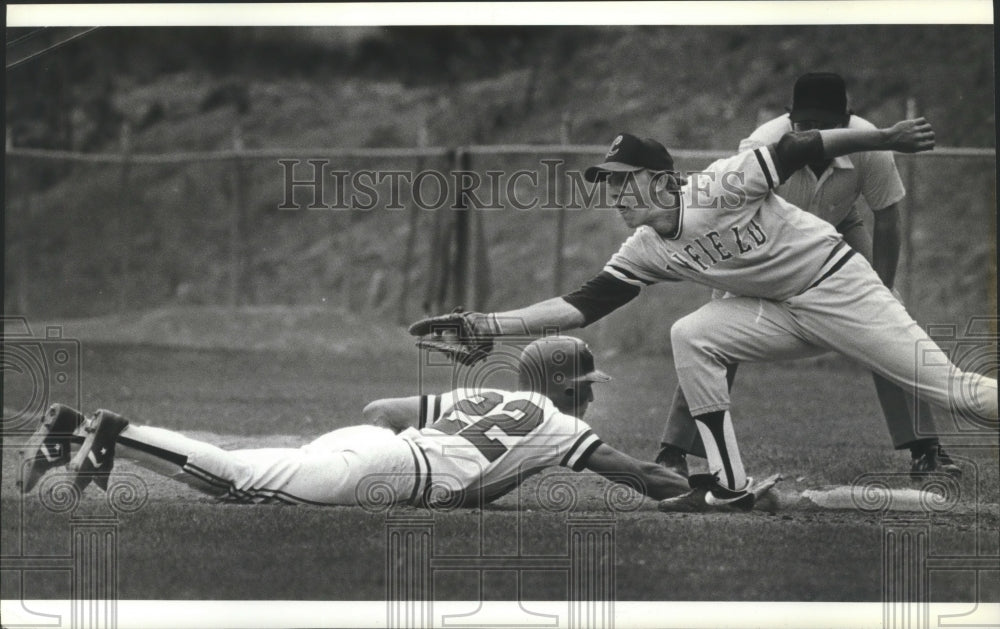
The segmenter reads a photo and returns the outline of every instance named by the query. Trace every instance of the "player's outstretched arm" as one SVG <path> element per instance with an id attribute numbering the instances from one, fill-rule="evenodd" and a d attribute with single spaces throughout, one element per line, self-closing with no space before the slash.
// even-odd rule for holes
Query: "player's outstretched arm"
<path id="1" fill-rule="evenodd" d="M 629 302 L 639 294 L 644 280 L 625 281 L 604 270 L 572 292 L 562 296 L 550 298 L 519 309 L 492 313 L 453 313 L 419 320 L 409 327 L 410 334 L 417 336 L 427 335 L 450 323 L 454 324 L 461 336 L 472 339 L 485 339 L 509 335 L 539 335 L 555 330 L 562 332 L 586 326 Z"/>
<path id="2" fill-rule="evenodd" d="M 584 316 L 578 309 L 570 304 L 562 297 L 555 297 L 521 308 L 503 312 L 498 312 L 494 314 L 500 335 L 515 335 L 520 334 L 539 335 L 553 328 L 557 328 L 560 332 L 580 328 L 584 323 Z"/>
<path id="3" fill-rule="evenodd" d="M 580 310 L 569 303 L 562 297 L 555 297 L 518 309 L 494 313 L 458 312 L 422 319 L 412 324 L 409 328 L 410 335 L 419 336 L 431 334 L 450 323 L 455 325 L 460 336 L 470 339 L 487 339 L 508 335 L 539 335 L 551 329 L 568 330 L 580 328 L 586 320 Z"/>
<path id="4" fill-rule="evenodd" d="M 520 309 L 496 313 L 464 312 L 459 309 L 452 313 L 421 319 L 409 325 L 409 333 L 420 338 L 416 345 L 424 350 L 441 352 L 462 365 L 473 365 L 486 358 L 493 349 L 495 338 L 514 335 L 528 335 L 537 336 L 552 332 L 562 332 L 581 327 L 586 321 L 584 314 L 562 297 L 556 297 Z"/>
<path id="5" fill-rule="evenodd" d="M 780 181 L 784 182 L 796 171 L 808 164 L 858 152 L 879 151 L 894 151 L 913 153 L 933 150 L 935 142 L 933 128 L 924 118 L 901 121 L 889 128 L 880 129 L 868 128 L 843 128 L 786 133 L 778 142 L 767 147 L 776 165 Z"/>
<path id="6" fill-rule="evenodd" d="M 639 294 L 644 280 L 626 281 L 605 270 L 568 295 L 552 298 L 518 309 L 494 313 L 464 312 L 460 311 L 419 320 L 409 326 L 409 333 L 420 338 L 417 344 L 422 349 L 444 353 L 457 362 L 466 365 L 472 365 L 486 358 L 494 347 L 494 340 L 499 337 L 517 335 L 539 336 L 544 334 L 561 333 L 588 325 L 627 303 Z"/>
<path id="7" fill-rule="evenodd" d="M 638 460 L 602 442 L 587 459 L 586 468 L 591 470 L 614 482 L 624 484 L 649 497 L 658 500 L 673 497 L 689 491 L 690 487 L 686 478 L 658 464 Z"/>
<path id="8" fill-rule="evenodd" d="M 819 131 L 823 144 L 824 158 L 829 159 L 857 152 L 887 150 L 909 153 L 928 151 L 934 149 L 935 137 L 931 124 L 924 118 L 899 121 L 891 127 L 880 129 L 832 129 Z"/>

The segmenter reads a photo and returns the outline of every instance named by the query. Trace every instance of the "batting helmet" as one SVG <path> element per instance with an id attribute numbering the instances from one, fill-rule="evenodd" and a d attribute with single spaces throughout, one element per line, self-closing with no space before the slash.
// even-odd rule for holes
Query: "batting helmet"
<path id="1" fill-rule="evenodd" d="M 583 402 L 577 394 L 580 389 L 579 382 L 606 382 L 611 380 L 610 376 L 596 369 L 594 363 L 594 358 L 588 346 L 580 339 L 568 336 L 550 336 L 533 341 L 522 351 L 518 366 L 519 389 L 538 392 L 548 397 L 562 412 L 572 412 Z"/>

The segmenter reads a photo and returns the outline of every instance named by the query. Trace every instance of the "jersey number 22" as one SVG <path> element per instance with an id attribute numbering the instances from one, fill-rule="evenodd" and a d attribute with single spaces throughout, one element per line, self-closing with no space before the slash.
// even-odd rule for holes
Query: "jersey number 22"
<path id="1" fill-rule="evenodd" d="M 507 446 L 495 437 L 501 436 L 495 431 L 501 431 L 505 436 L 516 437 L 524 436 L 541 424 L 543 417 L 542 409 L 528 400 L 522 399 L 513 400 L 502 407 L 497 413 L 493 413 L 504 399 L 497 393 L 487 391 L 473 397 L 464 399 L 455 404 L 452 410 L 433 423 L 430 427 L 446 434 L 461 436 L 477 448 L 488 461 L 494 462 L 508 450 Z M 465 415 L 471 422 L 466 423 L 458 418 L 459 414 Z"/>

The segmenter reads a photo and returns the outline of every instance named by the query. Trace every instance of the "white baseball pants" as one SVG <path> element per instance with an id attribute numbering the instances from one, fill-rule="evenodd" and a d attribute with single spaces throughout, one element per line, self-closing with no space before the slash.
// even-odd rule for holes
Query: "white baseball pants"
<path id="1" fill-rule="evenodd" d="M 742 297 L 714 300 L 674 324 L 671 333 L 677 376 L 693 416 L 730 409 L 730 399 L 726 377 L 726 364 L 796 359 L 832 350 L 847 355 L 930 403 L 991 420 L 997 417 L 997 380 L 959 369 L 911 317 L 878 278 L 867 261 L 855 254 L 843 267 L 812 288 L 784 302 Z"/>
<path id="2" fill-rule="evenodd" d="M 299 448 L 277 448 L 226 450 L 166 429 L 131 424 L 117 437 L 116 458 L 126 458 L 156 472 L 186 483 L 208 493 L 247 502 L 282 502 L 333 505 L 382 505 L 410 501 L 416 481 L 416 461 L 411 446 L 388 429 L 372 426 L 353 426 L 332 431 Z"/>

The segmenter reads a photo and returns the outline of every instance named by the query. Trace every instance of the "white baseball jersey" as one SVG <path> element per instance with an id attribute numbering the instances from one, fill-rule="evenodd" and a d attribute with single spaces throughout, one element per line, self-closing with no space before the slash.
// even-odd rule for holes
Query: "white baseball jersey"
<path id="1" fill-rule="evenodd" d="M 560 465 L 579 471 L 601 442 L 584 421 L 560 412 L 549 399 L 538 393 L 483 389 L 457 389 L 443 395 L 423 397 L 421 407 L 428 424 L 420 429 L 409 428 L 399 436 L 417 446 L 423 496 L 431 504 L 450 503 L 467 504 L 487 503 L 509 492 L 527 477 L 546 467 Z"/>
<path id="2" fill-rule="evenodd" d="M 367 425 L 336 429 L 301 447 L 226 450 L 169 430 L 132 424 L 118 437 L 119 455 L 213 494 L 224 491 L 226 497 L 240 501 L 375 506 L 393 504 L 473 506 L 494 500 L 513 489 L 528 476 L 550 466 L 563 465 L 579 472 L 601 441 L 584 421 L 559 412 L 550 400 L 539 393 L 457 389 L 446 394 L 421 397 L 421 421 L 432 422 L 419 430 L 410 428 L 397 435 L 389 429 Z"/>
<path id="3" fill-rule="evenodd" d="M 863 197 L 870 208 L 876 212 L 883 210 L 903 199 L 905 192 L 891 151 L 871 151 L 842 156 L 834 159 L 826 170 L 818 177 L 809 167 L 799 169 L 776 189 L 777 194 L 794 205 L 823 219 L 836 226 L 847 218 L 859 197 Z M 784 134 L 793 130 L 790 117 L 786 114 L 760 125 L 749 137 L 742 140 L 739 147 L 740 152 L 763 147 L 778 142 Z M 847 129 L 875 129 L 875 125 L 857 116 L 850 116 Z"/>
<path id="4" fill-rule="evenodd" d="M 681 190 L 679 228 L 674 236 L 664 237 L 648 226 L 640 226 L 603 268 L 618 279 L 640 287 L 662 281 L 689 280 L 735 294 L 781 300 L 800 294 L 836 265 L 841 257 L 849 252 L 841 237 L 829 223 L 799 209 L 771 192 L 779 183 L 779 176 L 770 151 L 765 146 L 714 162 L 701 172 L 693 174 Z"/>

